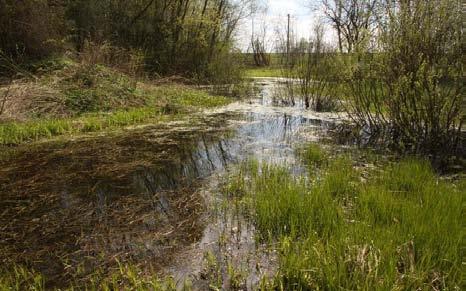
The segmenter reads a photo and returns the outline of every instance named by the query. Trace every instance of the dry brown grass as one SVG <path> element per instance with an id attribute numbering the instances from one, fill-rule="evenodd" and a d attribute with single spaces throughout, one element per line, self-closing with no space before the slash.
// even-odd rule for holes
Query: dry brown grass
<path id="1" fill-rule="evenodd" d="M 35 80 L 18 80 L 7 86 L 0 89 L 0 95 L 5 97 L 4 109 L 0 116 L 1 120 L 6 120 L 23 121 L 35 115 L 46 115 L 61 116 L 66 115 L 65 111 L 65 107 L 63 103 L 63 98 L 60 98 L 60 94 L 59 90 L 50 86 L 44 85 Z"/>
<path id="2" fill-rule="evenodd" d="M 81 102 L 92 102 L 99 106 L 103 104 L 108 107 L 117 109 L 144 105 L 143 96 L 136 96 L 132 91 L 137 85 L 137 81 L 112 69 L 84 63 L 76 63 L 68 59 L 67 64 L 61 69 L 46 73 L 34 78 L 24 78 L 15 80 L 8 84 L 0 86 L 0 108 L 4 108 L 0 113 L 1 120 L 20 121 L 36 117 L 47 117 L 58 118 L 69 117 L 77 114 L 79 110 L 74 104 Z"/>

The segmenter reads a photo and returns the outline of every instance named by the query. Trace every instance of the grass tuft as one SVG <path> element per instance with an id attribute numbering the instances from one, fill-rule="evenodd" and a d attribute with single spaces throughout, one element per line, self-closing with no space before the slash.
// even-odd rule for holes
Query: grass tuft
<path id="1" fill-rule="evenodd" d="M 305 147 L 302 153 L 302 157 L 305 163 L 312 168 L 321 166 L 328 161 L 328 156 L 326 152 L 318 145 L 314 143 L 311 143 Z M 314 169 L 309 169 L 312 170 Z"/>
<path id="2" fill-rule="evenodd" d="M 146 275 L 136 266 L 125 264 L 119 264 L 119 268 L 110 274 L 104 276 L 97 270 L 93 273 L 89 275 L 88 281 L 84 283 L 77 281 L 67 288 L 57 290 L 142 290 L 149 290 L 172 291 L 178 290 L 175 282 L 172 277 L 162 279 L 157 276 L 150 275 Z M 0 271 L 0 290 L 12 290 L 16 291 L 25 290 L 33 290 L 37 291 L 48 290 L 45 284 L 44 278 L 41 274 L 23 267 L 16 266 L 10 271 L 6 270 Z M 191 290 L 190 282 L 185 281 L 183 290 Z"/>

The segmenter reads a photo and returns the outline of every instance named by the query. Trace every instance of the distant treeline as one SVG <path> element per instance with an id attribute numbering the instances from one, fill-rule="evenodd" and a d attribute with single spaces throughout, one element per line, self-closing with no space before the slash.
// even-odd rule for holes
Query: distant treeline
<path id="1" fill-rule="evenodd" d="M 220 76 L 218 68 L 227 65 L 231 68 L 229 62 L 233 62 L 228 53 L 232 50 L 232 36 L 240 20 L 250 12 L 249 5 L 252 0 L 72 0 L 0 0 L 0 48 L 2 57 L 20 63 L 43 59 L 57 53 L 71 50 L 79 53 L 83 52 L 88 44 L 114 46 L 143 57 L 143 63 L 146 71 L 158 74 L 180 74 L 207 79 L 215 77 L 229 78 L 229 76 Z"/>

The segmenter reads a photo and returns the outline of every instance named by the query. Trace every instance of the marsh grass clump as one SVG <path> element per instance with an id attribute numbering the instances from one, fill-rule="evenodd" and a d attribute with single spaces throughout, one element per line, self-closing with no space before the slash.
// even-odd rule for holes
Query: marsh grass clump
<path id="1" fill-rule="evenodd" d="M 370 171 L 366 180 L 360 180 L 360 170 L 355 170 L 349 156 L 335 158 L 322 168 L 318 179 L 311 183 L 291 175 L 286 168 L 264 165 L 242 190 L 252 201 L 253 221 L 261 238 L 278 243 L 279 257 L 279 271 L 273 280 L 264 285 L 271 289 L 276 288 L 283 290 L 346 289 L 359 290 L 418 289 L 458 289 L 461 285 L 462 208 L 466 192 L 464 182 L 456 183 L 447 182 L 437 177 L 428 161 L 411 158 L 386 164 L 378 171 Z"/>
<path id="2" fill-rule="evenodd" d="M 328 166 L 324 168 L 320 180 L 315 185 L 318 192 L 328 193 L 327 194 L 348 206 L 357 195 L 359 188 L 358 172 L 353 168 L 353 164 L 350 156 L 340 156 L 330 161 Z"/>
<path id="3" fill-rule="evenodd" d="M 236 185 L 241 185 L 241 190 L 243 197 L 243 201 L 247 201 L 246 205 L 253 211 L 252 218 L 262 240 L 272 240 L 282 236 L 301 237 L 311 231 L 315 231 L 322 235 L 330 234 L 341 221 L 341 213 L 333 211 L 333 208 L 337 206 L 328 192 L 324 193 L 314 193 L 313 189 L 309 189 L 308 184 L 305 179 L 295 178 L 291 176 L 286 168 L 278 166 L 262 165 L 256 173 L 247 178 L 251 180 L 247 183 L 241 184 L 236 183 Z"/>
<path id="4" fill-rule="evenodd" d="M 45 281 L 42 275 L 23 267 L 19 266 L 15 266 L 9 269 L 0 269 L 0 290 L 13 290 L 17 291 L 24 290 L 36 290 L 38 291 L 45 290 Z"/>
<path id="5" fill-rule="evenodd" d="M 145 275 L 141 269 L 136 266 L 132 265 L 119 263 L 119 268 L 109 276 L 101 276 L 97 272 L 91 280 L 91 282 L 84 286 L 80 287 L 89 290 L 130 290 L 150 290 L 173 291 L 177 290 L 175 281 L 172 277 L 162 278 L 155 275 Z M 184 283 L 187 287 L 188 282 Z"/>
<path id="6" fill-rule="evenodd" d="M 410 194 L 413 198 L 420 195 L 425 194 L 426 191 L 432 183 L 437 184 L 437 179 L 429 162 L 424 160 L 409 159 L 409 158 L 401 162 L 391 165 L 378 178 L 378 182 L 382 184 L 389 189 L 389 190 L 402 196 Z"/>
<path id="7" fill-rule="evenodd" d="M 301 152 L 302 157 L 305 163 L 309 166 L 313 168 L 317 168 L 323 166 L 328 160 L 328 154 L 318 145 L 314 143 L 309 144 L 305 146 L 305 147 Z"/>

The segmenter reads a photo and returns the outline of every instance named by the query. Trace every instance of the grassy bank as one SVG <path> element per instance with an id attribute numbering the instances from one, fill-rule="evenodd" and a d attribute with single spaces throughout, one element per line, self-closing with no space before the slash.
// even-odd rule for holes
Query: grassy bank
<path id="1" fill-rule="evenodd" d="M 266 165 L 245 167 L 239 175 L 250 179 L 232 179 L 228 190 L 241 199 L 258 231 L 261 240 L 279 244 L 279 270 L 275 278 L 265 283 L 265 289 L 294 290 L 334 290 L 342 288 L 346 290 L 393 290 L 462 289 L 462 229 L 463 205 L 466 191 L 464 182 L 457 185 L 443 181 L 435 175 L 428 162 L 414 159 L 409 159 L 386 165 L 377 170 L 371 170 L 363 176 L 361 170 L 355 170 L 351 156 L 340 156 L 329 159 L 321 149 L 313 147 L 305 155 L 311 177 L 292 177 L 286 168 Z"/>
<path id="2" fill-rule="evenodd" d="M 100 65 L 90 66 L 75 63 L 69 60 L 62 60 L 56 65 L 58 68 L 41 76 L 36 80 L 21 81 L 1 90 L 9 94 L 4 115 L 4 121 L 0 123 L 0 145 L 14 145 L 64 135 L 93 132 L 144 123 L 152 123 L 167 120 L 198 109 L 224 105 L 229 102 L 228 98 L 221 96 L 215 96 L 192 87 L 174 84 L 155 85 L 147 82 L 139 82 L 126 75 Z"/>
<path id="3" fill-rule="evenodd" d="M 78 116 L 74 116 L 67 118 L 35 118 L 24 122 L 16 121 L 0 123 L 0 145 L 13 145 L 64 135 L 94 132 L 113 129 L 121 127 L 144 123 L 152 123 L 164 121 L 179 117 L 193 109 L 206 108 L 224 105 L 229 102 L 226 97 L 218 96 L 212 96 L 204 92 L 193 89 L 189 89 L 177 86 L 172 87 L 168 86 L 164 86 L 164 88 L 153 89 L 148 95 L 148 100 L 152 105 L 124 110 L 122 109 L 109 112 L 102 112 L 82 114 Z"/>
<path id="4" fill-rule="evenodd" d="M 173 98 L 167 104 L 147 106 L 125 110 L 120 109 L 110 112 L 104 112 L 90 113 L 79 116 L 67 118 L 37 118 L 22 122 L 17 121 L 0 123 L 0 145 L 13 145 L 64 135 L 94 132 L 143 123 L 151 123 L 165 121 L 176 117 L 180 117 L 192 108 L 206 108 L 223 105 L 228 103 L 228 99 L 220 96 L 211 96 L 206 93 L 200 92 L 193 89 L 180 89 L 175 87 L 170 89 L 170 94 L 174 94 Z M 167 94 L 161 97 L 166 98 Z"/>
<path id="5" fill-rule="evenodd" d="M 243 75 L 247 78 L 260 77 L 283 77 L 282 69 L 274 67 L 261 67 L 263 68 L 257 67 L 259 68 L 248 68 L 244 71 Z"/>
<path id="6" fill-rule="evenodd" d="M 154 108 L 140 108 L 124 111 L 117 111 L 110 113 L 97 113 L 79 117 L 58 119 L 40 119 L 23 122 L 9 122 L 0 124 L 0 145 L 15 145 L 27 142 L 40 140 L 57 136 L 93 132 L 127 126 L 145 122 L 159 122 L 168 119 L 168 115 L 164 115 L 160 109 Z"/>

